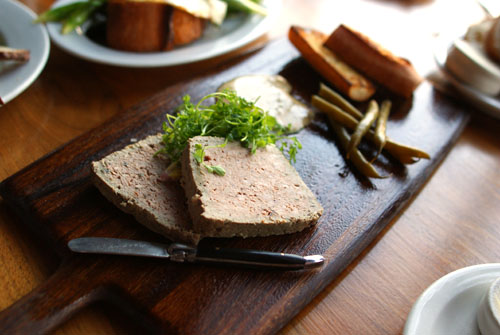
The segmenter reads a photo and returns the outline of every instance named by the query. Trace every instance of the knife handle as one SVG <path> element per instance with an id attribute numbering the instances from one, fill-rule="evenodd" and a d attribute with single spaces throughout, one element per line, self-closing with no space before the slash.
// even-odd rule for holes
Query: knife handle
<path id="1" fill-rule="evenodd" d="M 196 249 L 180 244 L 173 244 L 169 250 L 171 258 L 174 262 L 176 258 L 180 261 L 186 260 L 191 262 L 195 262 L 228 265 L 236 265 L 255 268 L 290 270 L 297 270 L 317 267 L 322 265 L 324 261 L 323 257 L 319 255 L 307 256 L 303 257 L 297 255 L 273 252 L 242 249 L 211 247 L 204 247 Z M 182 255 L 182 257 L 174 257 L 175 255 Z"/>

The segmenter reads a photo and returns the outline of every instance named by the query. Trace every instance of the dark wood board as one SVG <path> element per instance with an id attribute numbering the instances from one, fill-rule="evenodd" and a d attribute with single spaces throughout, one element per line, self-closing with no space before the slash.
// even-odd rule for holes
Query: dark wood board
<path id="1" fill-rule="evenodd" d="M 175 334 L 269 334 L 278 331 L 353 260 L 412 198 L 430 177 L 450 149 L 468 120 L 466 112 L 424 82 L 417 90 L 411 100 L 394 100 L 395 108 L 390 120 L 388 132 L 391 138 L 406 144 L 417 145 L 431 154 L 433 159 L 405 167 L 385 156 L 376 164 L 379 170 L 391 176 L 385 179 L 369 181 L 354 172 L 342 157 L 324 117 L 319 115 L 313 124 L 297 135 L 305 148 L 298 154 L 295 166 L 304 180 L 317 196 L 326 211 L 316 226 L 296 234 L 263 238 L 239 239 L 206 239 L 203 244 L 258 249 L 303 254 L 324 254 L 327 263 L 319 270 L 292 272 L 266 271 L 172 263 L 163 260 L 114 256 L 72 255 L 65 245 L 70 239 L 83 236 L 102 236 L 132 238 L 159 241 L 165 240 L 144 228 L 103 198 L 89 180 L 89 163 L 130 143 L 131 138 L 139 139 L 160 131 L 165 115 L 181 103 L 182 96 L 188 92 L 195 100 L 213 91 L 222 83 L 240 75 L 255 73 L 279 73 L 286 77 L 294 87 L 294 94 L 306 102 L 317 91 L 320 79 L 286 39 L 271 43 L 262 50 L 232 66 L 221 69 L 196 80 L 170 87 L 144 102 L 118 115 L 101 126 L 79 137 L 0 183 L 0 194 L 36 235 L 54 248 L 63 260 L 55 274 L 44 284 L 0 313 L 0 333 L 43 333 L 53 328 L 81 308 L 97 300 L 106 300 L 153 332 Z"/>

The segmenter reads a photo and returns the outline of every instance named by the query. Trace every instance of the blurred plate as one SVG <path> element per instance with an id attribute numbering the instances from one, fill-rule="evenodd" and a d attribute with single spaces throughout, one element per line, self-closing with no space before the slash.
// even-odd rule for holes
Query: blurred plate
<path id="1" fill-rule="evenodd" d="M 27 63 L 22 63 L 10 61 L 0 61 L 0 96 L 5 103 L 10 101 L 26 89 L 38 76 L 46 64 L 49 55 L 50 43 L 46 29 L 43 25 L 33 24 L 32 21 L 36 18 L 36 14 L 28 8 L 16 1 L 10 0 L 0 0 L 0 44 L 13 48 L 26 49 L 30 50 L 30 59 Z"/>
<path id="2" fill-rule="evenodd" d="M 459 97 L 464 99 L 477 109 L 486 113 L 493 117 L 500 119 L 500 97 L 489 96 L 468 85 L 461 82 L 446 69 L 445 65 L 448 51 L 451 46 L 452 42 L 445 39 L 438 39 L 434 48 L 434 59 L 440 71 L 457 92 L 460 93 Z"/>
<path id="3" fill-rule="evenodd" d="M 180 65 L 210 58 L 230 52 L 251 42 L 264 34 L 269 30 L 271 23 L 281 10 L 281 0 L 264 0 L 261 4 L 268 9 L 268 15 L 264 17 L 257 15 L 251 15 L 239 14 L 228 17 L 220 27 L 208 26 L 202 38 L 190 44 L 170 51 L 141 53 L 121 51 L 104 46 L 93 41 L 84 35 L 75 32 L 65 35 L 61 34 L 61 23 L 48 23 L 47 28 L 52 41 L 61 48 L 73 55 L 93 62 L 126 67 L 154 67 Z M 73 2 L 75 0 L 59 0 L 53 5 L 56 7 Z"/>
<path id="4" fill-rule="evenodd" d="M 457 270 L 446 275 L 435 282 L 423 292 L 414 305 L 409 314 L 403 333 L 405 335 L 418 335 L 422 334 L 445 335 L 451 334 L 458 335 L 480 335 L 476 320 L 476 313 L 481 299 L 488 289 L 492 282 L 500 276 L 500 263 L 494 263 L 471 266 Z"/>

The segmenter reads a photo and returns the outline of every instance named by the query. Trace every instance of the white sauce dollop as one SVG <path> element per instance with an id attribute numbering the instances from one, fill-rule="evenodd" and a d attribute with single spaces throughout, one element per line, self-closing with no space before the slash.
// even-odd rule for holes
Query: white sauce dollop
<path id="1" fill-rule="evenodd" d="M 225 89 L 233 90 L 240 96 L 249 101 L 253 101 L 259 107 L 275 118 L 281 125 L 286 126 L 291 125 L 291 131 L 296 132 L 308 125 L 311 121 L 313 117 L 313 113 L 306 105 L 294 98 L 291 94 L 292 88 L 285 78 L 279 75 L 248 75 L 236 78 L 222 85 L 218 90 L 221 91 Z"/>

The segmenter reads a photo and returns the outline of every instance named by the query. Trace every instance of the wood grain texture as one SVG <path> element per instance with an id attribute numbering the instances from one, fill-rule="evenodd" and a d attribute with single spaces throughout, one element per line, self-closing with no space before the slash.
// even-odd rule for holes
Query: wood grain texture
<path id="1" fill-rule="evenodd" d="M 324 267 L 316 271 L 294 273 L 257 271 L 186 265 L 149 260 L 108 257 L 69 256 L 65 244 L 72 238 L 83 236 L 108 236 L 159 239 L 106 201 L 89 182 L 89 163 L 123 147 L 133 138 L 141 138 L 159 131 L 167 113 L 172 112 L 181 102 L 182 94 L 190 94 L 194 101 L 213 91 L 223 83 L 237 76 L 250 73 L 279 73 L 289 80 L 297 96 L 306 101 L 317 91 L 321 79 L 285 39 L 272 44 L 238 65 L 196 81 L 175 85 L 72 141 L 52 154 L 20 171 L 0 184 L 0 192 L 4 199 L 39 237 L 51 244 L 66 261 L 49 282 L 1 313 L 0 326 L 3 332 L 43 332 L 51 329 L 78 309 L 97 299 L 112 299 L 130 315 L 144 315 L 147 327 L 157 323 L 156 330 L 169 333 L 220 334 L 274 333 L 280 329 L 349 264 L 372 240 L 420 188 L 453 144 L 468 119 L 467 114 L 424 83 L 416 92 L 412 100 L 395 100 L 393 115 L 388 127 L 390 137 L 411 145 L 417 144 L 430 153 L 433 159 L 405 167 L 387 157 L 377 166 L 393 176 L 383 180 L 370 181 L 350 171 L 334 142 L 323 117 L 319 114 L 314 123 L 297 135 L 304 147 L 297 159 L 296 169 L 326 209 L 317 226 L 300 233 L 266 238 L 218 240 L 208 239 L 202 243 L 210 245 L 242 247 L 302 254 L 323 254 L 327 261 Z M 72 263 L 86 263 L 72 269 Z M 116 290 L 122 293 L 116 296 L 112 292 Z"/>
<path id="2" fill-rule="evenodd" d="M 483 116 L 457 98 L 451 98 L 470 110 L 473 118 L 455 147 L 412 202 L 342 274 L 329 285 L 279 333 L 288 334 L 400 334 L 409 310 L 420 293 L 435 280 L 453 270 L 469 265 L 498 261 L 500 238 L 498 231 L 500 178 L 500 146 L 498 134 L 500 122 Z M 54 149 L 167 86 L 193 77 L 239 54 L 242 49 L 228 56 L 185 66 L 161 69 L 142 70 L 108 67 L 83 61 L 66 54 L 52 44 L 49 62 L 39 78 L 21 95 L 0 109 L 0 181 Z M 271 32 L 270 37 L 284 36 L 292 23 L 316 28 L 326 32 L 331 31 L 339 23 L 346 23 L 358 28 L 397 54 L 409 58 L 422 75 L 434 67 L 432 56 L 432 34 L 438 31 L 463 31 L 465 26 L 480 19 L 483 13 L 474 1 L 436 0 L 422 6 L 405 5 L 411 1 L 361 0 L 338 1 L 321 0 L 284 0 L 283 10 Z M 46 280 L 56 269 L 60 258 L 51 254 L 51 247 L 30 233 L 16 215 L 0 199 L 0 309 L 6 308 Z M 53 332 L 57 334 L 141 334 L 147 332 L 142 326 L 109 303 L 97 302 L 88 307 Z M 21 0 L 39 14 L 51 4 L 53 0 Z"/>

